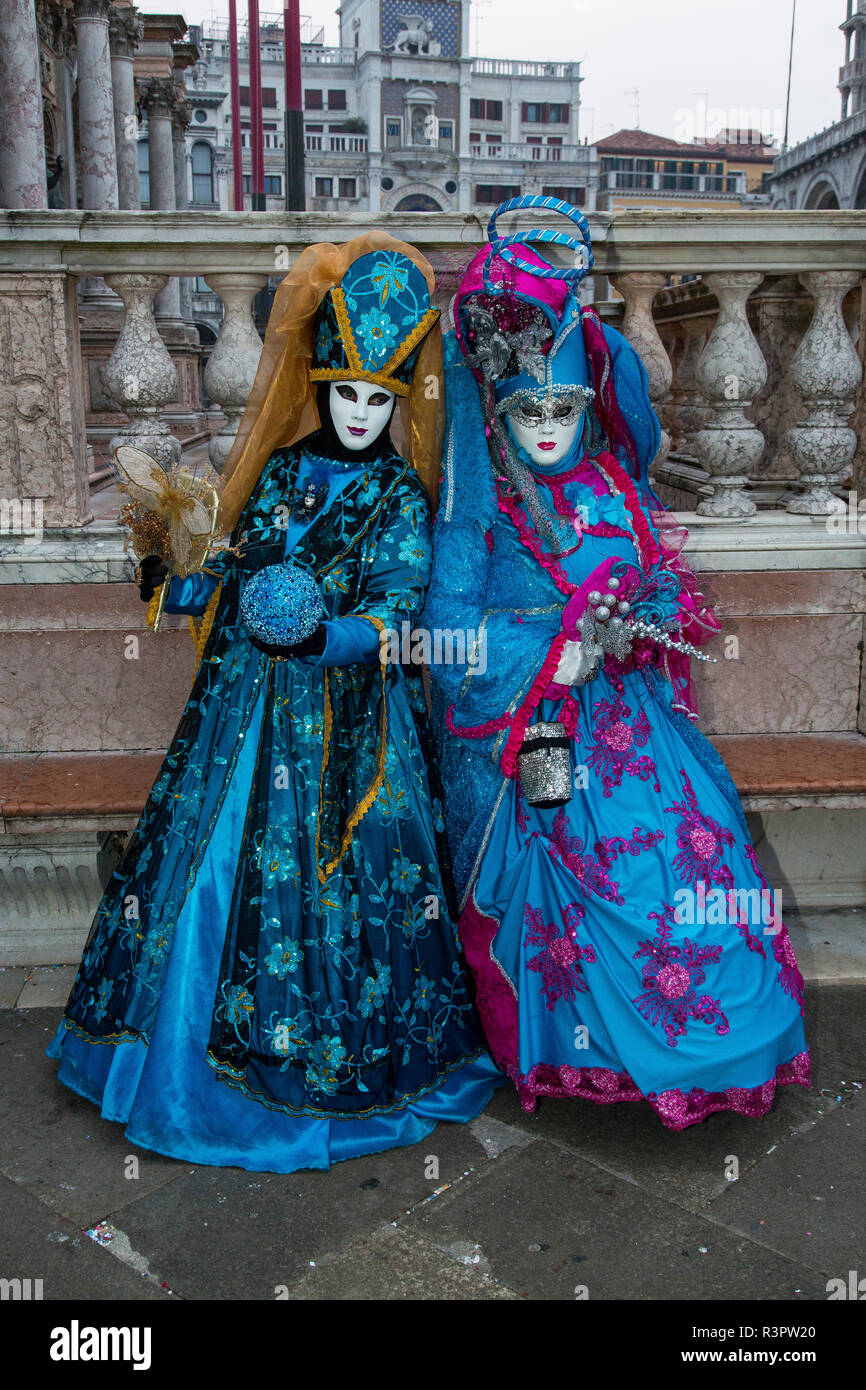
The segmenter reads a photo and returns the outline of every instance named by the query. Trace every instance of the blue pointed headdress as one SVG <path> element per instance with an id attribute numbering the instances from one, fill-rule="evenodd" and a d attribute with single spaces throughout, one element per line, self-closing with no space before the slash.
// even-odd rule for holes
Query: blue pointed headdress
<path id="1" fill-rule="evenodd" d="M 420 344 L 440 314 L 432 305 L 426 281 L 420 270 L 406 256 L 384 250 L 363 255 L 351 264 L 340 282 L 327 292 L 318 310 L 314 330 L 313 358 L 310 376 L 313 381 L 365 380 L 378 384 L 400 396 L 407 396 Z"/>

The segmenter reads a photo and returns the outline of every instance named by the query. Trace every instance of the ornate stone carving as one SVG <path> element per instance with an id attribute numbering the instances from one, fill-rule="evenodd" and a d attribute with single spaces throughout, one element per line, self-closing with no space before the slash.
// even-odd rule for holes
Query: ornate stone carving
<path id="1" fill-rule="evenodd" d="M 166 277 L 154 274 L 113 274 L 105 277 L 107 283 L 122 299 L 126 312 L 123 327 L 102 376 L 104 387 L 130 419 L 130 425 L 109 441 L 112 450 L 122 443 L 133 444 L 150 454 L 165 468 L 171 467 L 179 460 L 181 449 L 179 441 L 171 434 L 168 424 L 159 418 L 161 410 L 178 396 L 178 380 L 176 370 L 156 327 L 151 306 L 153 298 L 167 283 Z"/>
<path id="2" fill-rule="evenodd" d="M 161 118 L 171 119 L 178 103 L 178 95 L 177 90 L 171 78 L 161 77 L 150 77 L 139 80 L 138 87 L 140 97 L 147 111 L 148 121 Z"/>
<path id="3" fill-rule="evenodd" d="M 753 272 L 719 272 L 705 276 L 705 283 L 719 301 L 719 316 L 697 364 L 696 378 L 702 393 L 713 408 L 713 416 L 694 438 L 697 457 L 708 473 L 712 495 L 697 506 L 698 514 L 719 517 L 746 517 L 757 511 L 755 503 L 745 490 L 750 474 L 763 454 L 764 440 L 760 431 L 746 418 L 745 411 L 766 383 L 767 367 L 747 319 L 746 304 L 749 294 L 762 282 L 763 275 Z"/>
<path id="4" fill-rule="evenodd" d="M 661 419 L 665 402 L 672 383 L 672 366 L 653 319 L 652 306 L 654 297 L 670 278 L 662 273 L 648 272 L 629 272 L 610 276 L 611 281 L 626 301 L 622 332 L 642 358 L 648 374 L 650 398 L 654 408 Z M 670 450 L 671 441 L 668 432 L 663 427 L 659 450 L 654 461 L 655 467 L 664 462 Z"/>
<path id="5" fill-rule="evenodd" d="M 109 14 L 109 34 L 112 57 L 133 57 L 143 39 L 144 31 L 144 22 L 138 12 L 130 9 L 120 10 L 112 8 Z"/>
<path id="6" fill-rule="evenodd" d="M 215 470 L 221 473 L 233 443 L 256 373 L 263 345 L 252 320 L 251 306 L 254 295 L 267 284 L 267 277 L 255 273 L 207 274 L 206 282 L 221 298 L 225 311 L 220 333 L 204 372 L 204 384 L 209 395 L 226 414 L 226 422 L 209 443 L 209 458 Z"/>
<path id="7" fill-rule="evenodd" d="M 0 496 L 10 502 L 42 501 L 45 527 L 79 526 L 90 520 L 76 281 L 63 274 L 0 274 Z"/>
<path id="8" fill-rule="evenodd" d="M 853 397 L 862 377 L 860 363 L 842 314 L 842 299 L 863 278 L 857 271 L 805 272 L 798 278 L 816 303 L 810 327 L 798 346 L 791 365 L 791 377 L 809 413 L 806 420 L 790 429 L 787 439 L 804 484 L 804 492 L 786 503 L 790 512 L 811 515 L 828 515 L 839 506 L 830 487 L 846 480 L 858 441 L 855 432 L 846 424 L 854 409 Z"/>

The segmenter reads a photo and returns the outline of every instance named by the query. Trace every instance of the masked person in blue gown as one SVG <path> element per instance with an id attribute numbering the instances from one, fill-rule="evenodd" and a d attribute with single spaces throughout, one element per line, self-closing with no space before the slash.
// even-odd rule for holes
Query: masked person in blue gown
<path id="1" fill-rule="evenodd" d="M 62 1022 L 48 1052 L 60 1062 L 59 1079 L 125 1126 L 130 1142 L 189 1161 L 287 1173 L 419 1141 L 441 1120 L 466 1121 L 481 1112 L 502 1077 L 486 1051 L 459 953 L 447 877 L 442 806 L 431 761 L 420 671 L 379 660 L 383 637 L 419 614 L 431 563 L 428 480 L 438 472 L 438 311 L 431 306 L 432 270 L 419 252 L 379 232 L 346 244 L 308 247 L 278 291 L 253 392 L 228 464 L 221 502 L 221 530 L 232 535 L 197 574 L 171 581 L 166 610 L 204 617 L 210 630 L 190 698 L 137 828 L 100 904 Z M 404 424 L 414 466 L 395 452 L 388 429 L 398 397 L 407 408 Z M 143 565 L 142 596 L 147 598 L 167 572 L 156 559 Z"/>
<path id="2" fill-rule="evenodd" d="M 660 437 L 641 360 L 625 339 L 578 302 L 577 287 L 592 265 L 588 223 L 577 210 L 553 198 L 521 198 L 503 205 L 490 220 L 490 243 L 473 260 L 457 292 L 446 348 L 447 429 L 444 486 L 434 532 L 434 563 L 425 622 L 476 634 L 466 660 L 432 664 L 448 824 L 460 901 L 460 935 L 478 986 L 478 1006 L 492 1052 L 531 1111 L 538 1096 L 579 1097 L 602 1104 L 646 1101 L 669 1128 L 682 1129 L 721 1109 L 757 1116 L 769 1110 L 777 1085 L 809 1084 L 802 981 L 786 929 L 754 852 L 738 796 L 720 757 L 689 720 L 696 714 L 688 664 L 719 627 L 681 554 L 684 534 L 665 512 L 647 477 Z M 498 237 L 496 216 L 525 206 L 565 213 L 580 235 L 550 231 Z M 581 265 L 562 271 L 537 254 L 529 242 L 562 242 Z"/>

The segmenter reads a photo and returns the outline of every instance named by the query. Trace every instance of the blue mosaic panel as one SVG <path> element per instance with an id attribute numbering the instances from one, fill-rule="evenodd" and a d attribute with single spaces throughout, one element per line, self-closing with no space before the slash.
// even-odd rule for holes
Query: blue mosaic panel
<path id="1" fill-rule="evenodd" d="M 432 25 L 431 39 L 440 45 L 440 56 L 451 58 L 458 57 L 460 52 L 461 6 L 453 0 L 420 0 L 419 4 L 412 0 L 381 0 L 380 11 L 380 23 L 381 45 L 383 50 L 390 49 L 400 32 L 407 27 L 405 17 L 419 17 Z"/>

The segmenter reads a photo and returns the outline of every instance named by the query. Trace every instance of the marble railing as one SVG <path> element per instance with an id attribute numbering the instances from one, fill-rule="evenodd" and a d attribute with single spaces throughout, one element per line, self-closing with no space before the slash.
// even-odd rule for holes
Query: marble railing
<path id="1" fill-rule="evenodd" d="M 866 266 L 866 212 L 737 211 L 637 212 L 592 215 L 596 299 L 639 350 L 648 371 L 651 397 L 665 428 L 655 470 L 662 476 L 671 453 L 692 459 L 697 516 L 740 523 L 756 512 L 762 474 L 783 451 L 789 470 L 783 505 L 786 514 L 825 518 L 837 507 L 836 494 L 856 465 L 862 384 L 859 297 Z M 176 370 L 153 319 L 152 302 L 170 276 L 200 276 L 220 298 L 226 312 L 205 373 L 206 390 L 226 416 L 210 447 L 214 468 L 223 467 L 253 380 L 262 346 L 250 314 L 251 301 L 271 276 L 283 276 L 306 243 L 345 240 L 376 224 L 416 244 L 430 256 L 437 273 L 439 303 L 445 307 L 469 258 L 484 239 L 484 221 L 476 214 L 91 213 L 26 211 L 0 214 L 0 322 L 5 340 L 0 365 L 6 447 L 0 453 L 0 498 L 40 497 L 47 527 L 79 526 L 88 515 L 86 454 L 75 289 L 79 277 L 101 276 L 125 305 L 125 321 L 103 372 L 103 386 L 130 421 L 115 438 L 135 442 L 167 464 L 182 451 L 163 415 L 177 392 Z M 788 333 L 756 334 L 754 305 L 782 281 L 796 291 L 779 299 L 778 316 L 790 305 Z M 782 431 L 767 392 L 788 402 Z M 501 231 L 534 224 L 523 214 L 501 223 Z M 701 279 L 670 291 L 671 277 L 697 276 Z M 693 331 L 686 311 L 695 295 L 700 301 Z M 679 294 L 683 315 L 674 323 L 670 314 Z M 606 276 L 622 300 L 607 299 Z"/>

